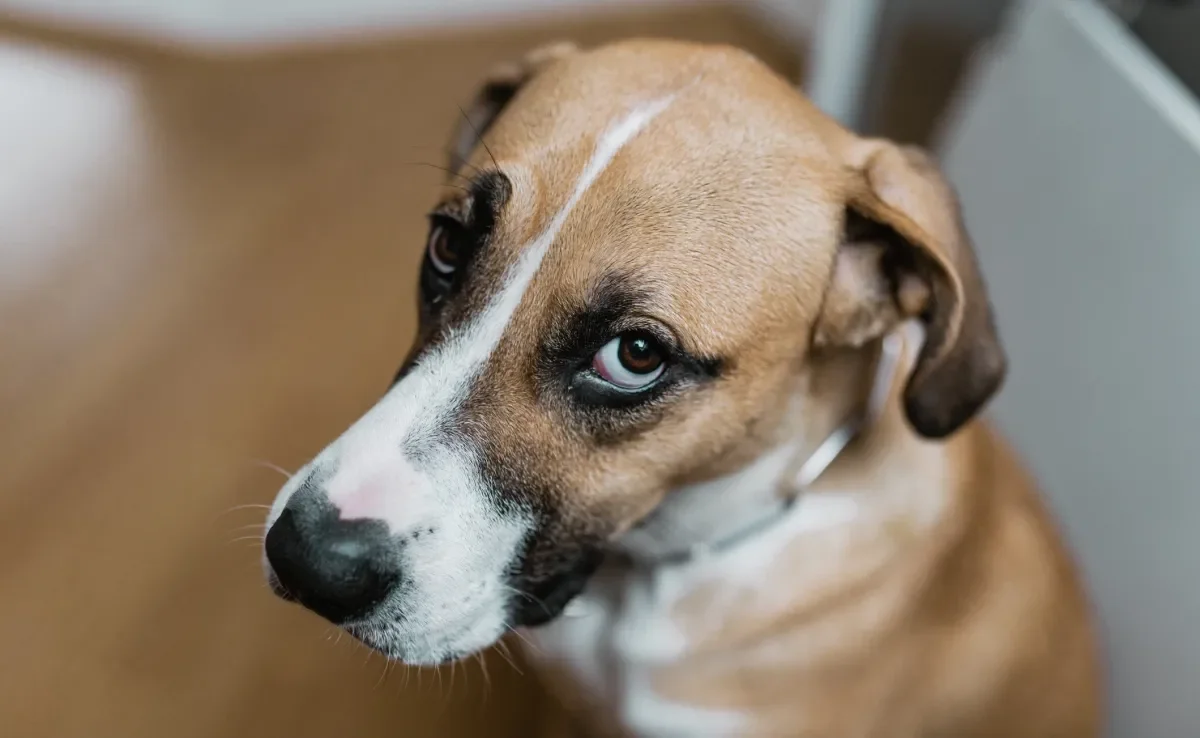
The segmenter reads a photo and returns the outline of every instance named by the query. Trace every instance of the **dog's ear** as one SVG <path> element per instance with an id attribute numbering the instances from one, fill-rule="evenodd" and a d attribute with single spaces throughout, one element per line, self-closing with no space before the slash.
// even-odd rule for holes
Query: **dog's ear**
<path id="1" fill-rule="evenodd" d="M 481 86 L 470 105 L 464 110 L 455 128 L 449 148 L 450 168 L 457 172 L 479 144 L 484 134 L 525 83 L 548 65 L 577 52 L 577 47 L 571 42 L 559 42 L 539 47 L 526 54 L 519 62 L 503 64 L 493 69 Z"/>
<path id="2" fill-rule="evenodd" d="M 902 321 L 917 317 L 925 326 L 925 340 L 904 391 L 905 412 L 913 428 L 925 438 L 942 438 L 952 433 L 977 414 L 1003 383 L 1007 363 L 995 326 L 992 311 L 955 195 L 931 158 L 921 150 L 878 140 L 856 140 L 846 153 L 850 176 L 844 240 L 839 249 L 833 276 L 814 335 L 814 345 L 861 345 L 882 335 Z"/>

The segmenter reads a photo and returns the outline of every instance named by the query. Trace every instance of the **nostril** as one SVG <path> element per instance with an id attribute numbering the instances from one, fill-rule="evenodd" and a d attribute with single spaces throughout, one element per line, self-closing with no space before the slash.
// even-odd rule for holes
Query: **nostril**
<path id="1" fill-rule="evenodd" d="M 377 521 L 344 521 L 330 508 L 314 514 L 298 515 L 295 510 L 285 509 L 266 536 L 265 553 L 282 590 L 308 608 L 337 624 L 363 617 L 383 601 L 399 581 L 399 569 L 386 526 Z"/>

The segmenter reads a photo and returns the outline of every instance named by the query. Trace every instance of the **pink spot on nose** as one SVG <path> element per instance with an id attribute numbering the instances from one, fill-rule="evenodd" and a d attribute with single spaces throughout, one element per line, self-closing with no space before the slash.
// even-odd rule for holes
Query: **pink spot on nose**
<path id="1" fill-rule="evenodd" d="M 346 520 L 370 518 L 378 518 L 387 519 L 389 509 L 395 506 L 397 501 L 389 498 L 396 496 L 394 491 L 389 495 L 390 486 L 384 474 L 379 473 L 372 476 L 364 482 L 333 500 L 334 504 L 339 510 L 341 518 Z"/>
<path id="2" fill-rule="evenodd" d="M 343 520 L 383 520 L 394 533 L 410 529 L 427 513 L 430 500 L 428 480 L 401 457 L 392 457 L 382 462 L 346 456 L 337 474 L 327 483 L 325 491 L 329 500 L 337 509 Z"/>

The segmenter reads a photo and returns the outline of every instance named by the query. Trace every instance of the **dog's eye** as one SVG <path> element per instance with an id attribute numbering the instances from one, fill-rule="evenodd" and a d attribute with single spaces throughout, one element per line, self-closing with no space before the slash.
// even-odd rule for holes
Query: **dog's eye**
<path id="1" fill-rule="evenodd" d="M 435 272 L 443 278 L 450 278 L 462 265 L 466 257 L 465 251 L 459 246 L 458 241 L 451 225 L 447 223 L 434 222 L 428 235 L 427 251 L 429 262 Z"/>
<path id="2" fill-rule="evenodd" d="M 653 384 L 662 374 L 666 368 L 665 350 L 652 335 L 642 332 L 629 332 L 613 338 L 594 355 L 592 362 L 592 370 L 605 381 L 623 390 L 641 390 Z"/>

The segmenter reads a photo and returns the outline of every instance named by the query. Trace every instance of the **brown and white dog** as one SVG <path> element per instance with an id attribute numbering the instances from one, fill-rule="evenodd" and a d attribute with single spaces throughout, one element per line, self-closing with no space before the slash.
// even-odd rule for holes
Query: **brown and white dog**
<path id="1" fill-rule="evenodd" d="M 487 81 L 455 138 L 455 168 L 470 186 L 451 189 L 435 209 L 420 281 L 421 330 L 395 384 L 374 407 L 284 485 L 270 513 L 264 552 L 272 585 L 393 659 L 435 665 L 486 649 L 513 628 L 527 628 L 538 660 L 579 716 L 595 735 L 1073 738 L 1100 734 L 1101 692 L 1091 615 L 1072 563 L 1018 459 L 977 415 L 1000 385 L 1007 365 L 953 193 L 926 154 L 888 142 L 859 138 L 828 119 L 785 82 L 743 51 L 673 42 L 631 41 L 583 52 L 564 44 L 542 49 Z"/>

